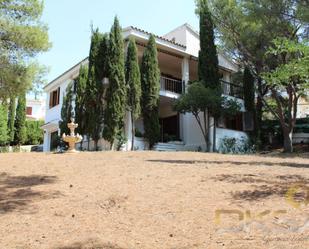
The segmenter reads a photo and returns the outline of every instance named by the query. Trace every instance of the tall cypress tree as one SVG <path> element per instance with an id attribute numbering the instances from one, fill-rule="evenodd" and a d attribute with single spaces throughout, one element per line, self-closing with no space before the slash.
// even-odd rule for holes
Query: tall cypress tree
<path id="1" fill-rule="evenodd" d="M 106 99 L 106 106 L 104 118 L 104 126 L 103 135 L 104 139 L 110 142 L 112 148 L 113 148 L 115 137 L 123 130 L 124 124 L 124 120 L 126 105 L 126 95 L 125 74 L 124 51 L 124 44 L 122 35 L 122 31 L 117 17 L 115 17 L 114 23 L 111 29 L 109 43 L 109 58 L 108 62 L 109 76 L 109 86 L 107 90 Z"/>
<path id="2" fill-rule="evenodd" d="M 14 143 L 17 145 L 21 145 L 25 142 L 27 137 L 26 126 L 26 94 L 23 94 L 18 97 L 18 102 L 16 110 L 16 114 L 14 126 L 15 131 L 14 136 Z"/>
<path id="3" fill-rule="evenodd" d="M 155 37 L 151 35 L 147 46 L 144 52 L 142 61 L 141 70 L 142 97 L 142 107 L 144 126 L 145 132 L 145 136 L 148 141 L 151 149 L 155 143 L 159 141 L 160 135 L 159 112 L 159 102 L 160 80 L 160 72 L 158 63 L 156 42 Z"/>
<path id="4" fill-rule="evenodd" d="M 88 67 L 86 66 L 81 66 L 79 71 L 79 75 L 75 82 L 76 86 L 75 108 L 75 120 L 78 125 L 77 132 L 82 135 L 86 135 L 86 123 L 87 125 L 86 118 L 86 105 L 85 107 L 87 95 L 86 94 L 86 88 L 88 76 Z M 82 147 L 82 142 L 84 141 L 81 141 L 81 149 Z"/>
<path id="5" fill-rule="evenodd" d="M 61 110 L 61 121 L 59 121 L 60 134 L 66 133 L 68 135 L 70 131 L 68 127 L 67 126 L 68 123 L 70 123 L 72 116 L 73 118 L 73 112 L 72 114 L 73 108 L 72 104 L 73 96 L 73 86 L 71 82 L 67 87 L 66 89 L 66 93 L 63 99 L 63 102 Z"/>
<path id="6" fill-rule="evenodd" d="M 6 145 L 9 141 L 8 133 L 7 119 L 8 115 L 7 109 L 4 105 L 0 104 L 0 146 Z"/>
<path id="7" fill-rule="evenodd" d="M 89 62 L 88 75 L 86 87 L 85 91 L 87 96 L 86 101 L 86 111 L 87 127 L 86 131 L 87 135 L 93 139 L 94 143 L 95 150 L 98 150 L 98 142 L 101 137 L 102 132 L 103 128 L 104 108 L 103 93 L 103 86 L 102 82 L 103 78 L 107 76 L 108 46 L 108 39 L 107 35 L 103 35 L 98 29 L 92 32 L 91 45 L 89 55 Z"/>
<path id="8" fill-rule="evenodd" d="M 8 137 L 9 142 L 13 142 L 14 140 L 14 124 L 16 109 L 16 98 L 12 96 L 10 99 L 9 106 L 8 123 Z"/>
<path id="9" fill-rule="evenodd" d="M 220 81 L 217 50 L 215 44 L 214 27 L 210 11 L 207 4 L 207 0 L 198 0 L 198 10 L 200 21 L 200 46 L 198 66 L 198 73 L 199 79 L 206 87 L 215 88 L 220 88 Z"/>
<path id="10" fill-rule="evenodd" d="M 214 94 L 219 98 L 217 98 L 219 101 L 221 94 L 221 89 L 219 71 L 217 49 L 216 50 L 214 31 L 214 27 L 212 19 L 211 14 L 208 7 L 207 0 L 198 0 L 198 12 L 200 20 L 200 47 L 198 65 L 198 71 L 199 81 L 207 88 L 214 90 Z M 217 111 L 221 103 L 218 102 L 218 106 L 214 106 L 214 109 L 209 108 L 204 111 L 204 116 L 205 132 L 207 129 L 208 136 L 210 135 L 209 131 L 210 127 L 209 117 L 212 116 L 214 117 L 213 149 L 214 152 L 216 149 L 216 125 L 219 113 Z M 209 136 L 208 141 L 207 148 L 210 152 L 210 141 Z M 208 113 L 208 121 L 206 126 L 206 113 Z"/>
<path id="11" fill-rule="evenodd" d="M 138 61 L 137 49 L 136 44 L 134 39 L 132 38 L 129 42 L 127 54 L 126 67 L 126 82 L 128 91 L 127 95 L 128 101 L 128 109 L 129 109 L 131 113 L 132 135 L 132 150 L 134 150 L 135 125 L 135 122 L 141 113 L 140 99 L 141 97 L 141 79 L 139 66 Z"/>

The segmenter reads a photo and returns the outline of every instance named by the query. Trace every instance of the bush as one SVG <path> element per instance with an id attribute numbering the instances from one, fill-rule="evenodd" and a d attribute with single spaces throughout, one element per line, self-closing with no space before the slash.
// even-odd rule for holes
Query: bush
<path id="1" fill-rule="evenodd" d="M 3 146 L 1 147 L 0 148 L 0 153 L 8 153 L 9 151 L 9 147 L 7 146 Z"/>
<path id="2" fill-rule="evenodd" d="M 240 139 L 232 138 L 228 137 L 224 137 L 221 141 L 220 147 L 219 148 L 219 152 L 223 153 L 224 154 L 248 154 L 255 153 L 255 147 L 250 141 L 250 140 L 244 137 L 243 137 Z"/>
<path id="3" fill-rule="evenodd" d="M 43 121 L 39 121 L 27 120 L 26 123 L 26 132 L 27 136 L 25 144 L 30 145 L 36 145 L 41 144 L 43 143 L 43 139 L 44 133 L 41 127 L 44 123 Z"/>
<path id="4" fill-rule="evenodd" d="M 117 146 L 116 147 L 117 151 L 120 151 L 122 147 L 127 141 L 127 137 L 122 133 L 121 133 L 117 135 L 116 138 L 117 142 Z"/>

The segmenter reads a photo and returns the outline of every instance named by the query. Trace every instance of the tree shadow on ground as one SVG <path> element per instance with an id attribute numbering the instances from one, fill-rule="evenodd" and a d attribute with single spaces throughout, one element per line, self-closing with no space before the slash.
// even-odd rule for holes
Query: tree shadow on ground
<path id="1" fill-rule="evenodd" d="M 185 164 L 207 164 L 205 165 L 213 164 L 217 165 L 230 164 L 238 166 L 240 165 L 261 166 L 279 166 L 286 167 L 305 168 L 309 168 L 309 164 L 301 163 L 283 162 L 279 162 L 259 161 L 232 161 L 222 160 L 218 161 L 212 160 L 162 160 L 150 160 L 152 159 L 146 161 L 151 162 L 159 163 L 176 164 L 180 164 L 178 165 Z"/>
<path id="2" fill-rule="evenodd" d="M 234 184 L 251 184 L 249 190 L 240 191 L 236 191 L 230 192 L 232 198 L 237 201 L 258 201 L 275 196 L 280 197 L 286 197 L 288 191 L 292 188 L 297 188 L 296 193 L 293 193 L 293 197 L 294 201 L 302 202 L 306 201 L 307 203 L 309 200 L 309 179 L 304 177 L 300 175 L 285 175 L 273 176 L 270 180 L 269 177 L 271 176 L 264 174 L 257 175 L 251 174 L 235 174 L 231 175 L 227 174 L 223 174 L 210 179 L 222 182 L 226 182 Z"/>
<path id="3" fill-rule="evenodd" d="M 22 176 L 12 176 L 6 173 L 0 173 L 0 215 L 10 212 L 17 211 L 25 211 L 30 204 L 35 201 L 44 199 L 57 198 L 61 193 L 57 191 L 51 192 L 47 192 L 39 191 L 32 189 L 32 187 L 54 183 L 58 178 L 55 176 L 38 175 Z"/>
<path id="4" fill-rule="evenodd" d="M 89 241 L 83 242 L 78 242 L 74 243 L 71 245 L 65 246 L 55 247 L 55 249 L 125 249 L 127 248 L 119 247 L 118 245 L 110 243 L 101 243 L 96 241 L 90 240 Z"/>

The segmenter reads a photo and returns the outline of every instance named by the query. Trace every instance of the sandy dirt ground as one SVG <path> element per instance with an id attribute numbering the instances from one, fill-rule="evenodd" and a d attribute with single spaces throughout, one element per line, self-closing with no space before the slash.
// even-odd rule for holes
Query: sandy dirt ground
<path id="1" fill-rule="evenodd" d="M 82 153 L 74 155 L 38 154 L 0 154 L 0 249 L 46 249 L 207 249 L 225 248 L 230 249 L 286 249 L 309 249 L 309 158 L 294 157 L 290 158 L 263 156 L 229 156 L 216 154 L 194 153 L 163 153 L 149 152 L 123 153 L 103 152 L 101 153 Z"/>

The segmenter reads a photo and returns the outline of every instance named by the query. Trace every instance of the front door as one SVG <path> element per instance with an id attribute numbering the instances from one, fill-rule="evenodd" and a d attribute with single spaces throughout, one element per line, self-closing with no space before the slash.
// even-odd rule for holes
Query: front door
<path id="1" fill-rule="evenodd" d="M 164 118 L 160 118 L 161 130 L 161 142 L 179 141 L 180 140 L 179 123 L 179 115 L 177 115 L 173 116 Z"/>

